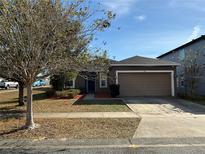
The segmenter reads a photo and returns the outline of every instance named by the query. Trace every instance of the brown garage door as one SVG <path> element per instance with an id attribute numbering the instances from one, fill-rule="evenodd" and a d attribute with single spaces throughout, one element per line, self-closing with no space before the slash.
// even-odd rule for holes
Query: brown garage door
<path id="1" fill-rule="evenodd" d="M 171 94 L 171 77 L 170 73 L 119 73 L 118 77 L 118 81 L 120 85 L 120 95 L 123 96 L 170 96 Z"/>

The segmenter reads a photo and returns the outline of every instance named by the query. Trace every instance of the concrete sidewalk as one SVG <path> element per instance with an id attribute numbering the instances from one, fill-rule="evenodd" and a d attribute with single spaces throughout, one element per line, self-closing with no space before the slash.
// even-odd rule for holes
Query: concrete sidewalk
<path id="1" fill-rule="evenodd" d="M 136 113 L 132 112 L 70 112 L 68 113 L 34 113 L 34 117 L 37 118 L 140 118 Z"/>
<path id="2" fill-rule="evenodd" d="M 34 113 L 34 118 L 137 118 L 141 119 L 141 117 L 135 113 L 133 112 L 71 112 L 67 113 Z M 0 119 L 3 118 L 15 116 L 24 117 L 27 115 L 25 114 L 0 114 Z"/>

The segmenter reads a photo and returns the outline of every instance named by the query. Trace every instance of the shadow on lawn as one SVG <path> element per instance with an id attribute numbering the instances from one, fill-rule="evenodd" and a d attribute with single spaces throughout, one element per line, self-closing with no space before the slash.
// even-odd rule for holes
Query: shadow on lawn
<path id="1" fill-rule="evenodd" d="M 49 98 L 46 94 L 47 93 L 39 93 L 37 94 L 33 94 L 33 98 L 34 102 L 36 100 L 41 100 Z M 26 100 L 26 97 L 25 98 Z"/>
<path id="2" fill-rule="evenodd" d="M 3 107 L 0 107 L 0 119 L 7 119 L 16 118 L 23 117 L 23 114 L 26 113 L 26 103 L 25 106 L 18 106 L 18 99 L 16 98 L 9 101 L 6 101 L 0 102 L 0 105 L 4 105 Z M 34 93 L 33 98 L 34 102 L 36 100 L 41 100 L 46 99 L 48 98 L 46 94 L 44 93 L 38 93 L 40 94 L 35 94 Z M 25 103 L 26 101 L 26 96 L 25 98 Z M 8 103 L 8 106 L 5 105 L 7 105 Z"/>
<path id="3" fill-rule="evenodd" d="M 10 113 L 2 113 L 4 114 L 0 113 L 0 117 L 1 115 L 0 120 L 4 120 L 15 119 L 13 118 L 17 119 L 25 117 L 24 116 L 24 114 L 22 113 L 12 113 L 14 114 Z"/>
<path id="4" fill-rule="evenodd" d="M 0 110 L 0 120 L 3 120 L 15 118 L 19 118 L 24 117 L 24 113 L 25 113 L 27 112 L 23 109 L 17 108 L 20 107 L 16 105 L 16 106 L 1 107 Z"/>
<path id="5" fill-rule="evenodd" d="M 0 105 L 9 104 L 17 104 L 18 103 L 18 99 L 16 98 L 8 101 L 2 101 L 1 100 Z"/>
<path id="6" fill-rule="evenodd" d="M 7 105 L 17 104 L 14 106 L 18 107 L 18 98 L 14 98 L 9 100 L 4 101 L 0 101 L 0 105 L 4 105 L 9 104 Z M 39 93 L 37 94 L 33 94 L 33 101 L 38 100 L 43 100 L 49 98 L 46 94 L 47 93 Z M 25 103 L 26 101 L 26 97 L 24 97 Z M 0 111 L 2 108 L 3 107 L 0 107 Z"/>
<path id="7" fill-rule="evenodd" d="M 41 91 L 45 92 L 50 90 L 52 88 L 48 87 L 40 87 L 36 88 L 33 88 L 33 92 L 34 90 Z"/>
<path id="8" fill-rule="evenodd" d="M 119 99 L 120 100 L 78 100 L 72 105 L 125 105 L 123 101 Z"/>
<path id="9" fill-rule="evenodd" d="M 33 98 L 34 102 L 36 100 L 41 100 L 49 98 L 46 93 L 46 91 L 50 88 L 38 88 L 38 91 L 41 91 L 45 93 L 41 93 L 33 94 Z M 0 105 L 3 104 L 1 105 L 6 104 L 14 104 L 14 103 L 18 104 L 18 97 L 16 98 L 12 98 L 4 101 L 0 101 Z M 28 97 L 24 96 L 24 99 L 26 103 L 26 98 Z"/>
<path id="10" fill-rule="evenodd" d="M 26 128 L 25 126 L 21 126 L 23 127 L 13 129 L 2 133 L 0 133 L 0 136 L 7 135 L 17 132 L 23 130 L 27 129 Z"/>

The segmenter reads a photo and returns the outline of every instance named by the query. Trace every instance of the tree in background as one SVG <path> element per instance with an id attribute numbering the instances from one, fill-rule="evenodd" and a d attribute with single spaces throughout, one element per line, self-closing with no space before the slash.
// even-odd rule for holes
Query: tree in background
<path id="1" fill-rule="evenodd" d="M 95 32 L 102 31 L 110 26 L 110 23 L 114 16 L 109 10 L 108 12 L 102 11 L 97 13 L 101 13 L 100 18 L 95 18 L 96 12 L 92 10 L 86 0 L 73 0 L 61 3 L 61 0 L 9 0 L 11 1 L 4 0 L 0 0 L 0 5 L 1 9 L 0 16 L 0 67 L 6 67 L 6 70 L 12 74 L 12 79 L 20 80 L 27 88 L 27 106 L 26 127 L 31 129 L 36 127 L 33 120 L 32 99 L 32 84 L 37 78 L 38 74 L 43 73 L 44 77 L 53 74 L 74 70 L 80 72 L 90 64 L 88 63 L 95 61 L 94 59 L 99 56 L 89 53 L 88 46 L 93 39 Z"/>
<path id="2" fill-rule="evenodd" d="M 19 91 L 18 104 L 19 106 L 23 106 L 25 105 L 24 98 L 24 83 L 20 81 L 22 80 L 17 77 L 15 77 L 13 73 L 7 70 L 7 67 L 0 66 L 0 76 L 4 78 L 5 79 L 13 81 L 18 82 L 19 86 Z"/>
<path id="3" fill-rule="evenodd" d="M 202 67 L 198 60 L 199 60 L 200 56 L 201 56 L 201 52 L 199 51 L 194 51 L 196 52 L 190 51 L 188 51 L 185 55 L 185 57 L 182 64 L 184 68 L 184 75 L 185 85 L 186 95 L 193 97 L 195 96 L 196 92 L 195 92 L 197 88 L 198 84 L 198 82 L 202 74 Z"/>

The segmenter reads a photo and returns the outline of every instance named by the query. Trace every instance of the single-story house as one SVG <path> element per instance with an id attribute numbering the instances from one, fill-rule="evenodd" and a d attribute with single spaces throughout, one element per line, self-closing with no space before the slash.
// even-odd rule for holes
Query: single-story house
<path id="1" fill-rule="evenodd" d="M 129 97 L 136 96 L 175 96 L 175 92 L 176 80 L 175 75 L 176 67 L 180 64 L 173 62 L 156 59 L 137 56 L 133 56 L 135 57 L 128 58 L 120 61 L 110 60 L 110 65 L 108 74 L 97 72 L 89 72 L 92 77 L 91 79 L 86 79 L 80 76 L 73 80 L 71 84 L 72 88 L 77 88 L 84 89 L 88 93 L 109 93 L 109 84 L 120 84 L 120 96 L 124 97 L 129 96 Z"/>

